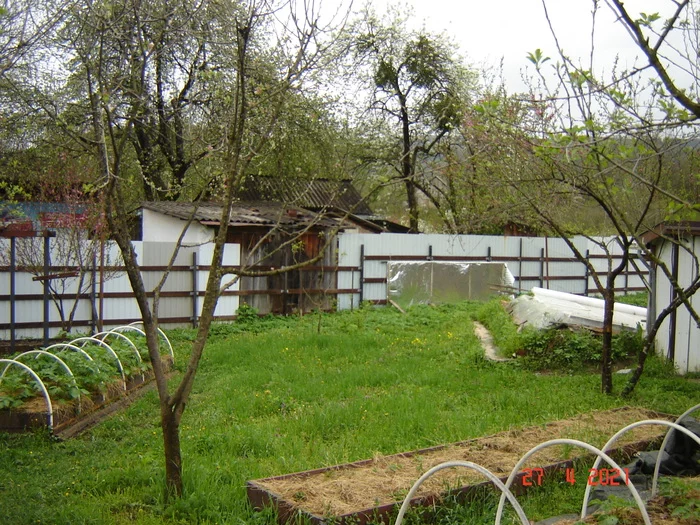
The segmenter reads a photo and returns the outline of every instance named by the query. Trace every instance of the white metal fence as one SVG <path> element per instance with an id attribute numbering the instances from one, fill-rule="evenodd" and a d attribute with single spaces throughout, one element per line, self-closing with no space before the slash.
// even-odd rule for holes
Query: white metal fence
<path id="1" fill-rule="evenodd" d="M 339 258 L 338 263 L 341 268 L 354 267 L 353 271 L 338 271 L 338 289 L 355 289 L 353 293 L 338 295 L 338 309 L 356 308 L 363 300 L 381 304 L 387 300 L 387 263 L 393 261 L 446 261 L 479 262 L 493 261 L 505 263 L 515 278 L 515 287 L 522 292 L 537 286 L 572 293 L 586 295 L 598 293 L 585 265 L 576 259 L 572 251 L 563 239 L 549 238 L 427 234 L 421 235 L 395 234 L 370 234 L 340 235 L 338 248 Z M 627 269 L 616 281 L 616 290 L 621 293 L 645 291 L 648 270 L 640 259 L 633 259 Z M 573 242 L 580 252 L 587 255 L 597 271 L 605 273 L 609 260 L 603 248 L 584 237 L 574 237 Z M 618 257 L 622 252 L 612 238 L 602 238 L 611 254 Z"/>
<path id="2" fill-rule="evenodd" d="M 584 264 L 576 260 L 566 243 L 560 239 L 481 236 L 382 234 L 340 234 L 338 240 L 338 257 L 334 268 L 335 286 L 331 289 L 313 291 L 336 297 L 338 309 L 351 309 L 366 301 L 382 304 L 387 302 L 387 261 L 415 261 L 504 262 L 515 278 L 515 287 L 525 292 L 534 286 L 587 295 L 596 291 Z M 6 255 L 12 244 L 29 241 L 18 239 L 1 239 L 3 261 L 0 270 L 0 338 L 7 340 L 22 338 L 55 337 L 63 327 L 58 308 L 44 296 L 45 281 L 37 271 L 31 273 L 20 266 L 13 271 Z M 123 267 L 110 265 L 105 271 L 96 259 L 82 290 L 77 290 L 77 279 L 63 278 L 66 286 L 57 297 L 68 311 L 77 300 L 77 306 L 72 327 L 74 331 L 91 331 L 97 328 L 118 326 L 140 319 L 139 310 Z M 195 325 L 199 316 L 213 248 L 211 243 L 181 248 L 160 297 L 159 320 L 164 327 Z M 156 242 L 135 242 L 134 246 L 147 290 L 152 290 L 160 280 L 173 252 L 174 243 Z M 634 260 L 616 283 L 619 292 L 645 291 L 646 269 L 640 260 Z M 215 315 L 220 320 L 233 320 L 239 305 L 239 298 L 249 293 L 236 284 L 221 297 Z M 573 239 L 580 251 L 588 256 L 596 268 L 603 270 L 608 263 L 601 248 L 583 237 Z M 228 244 L 225 251 L 224 266 L 235 267 L 240 264 L 240 245 Z M 117 246 L 107 243 L 105 261 L 119 261 Z M 66 268 L 51 266 L 50 273 L 60 276 Z M 266 290 L 269 294 L 292 293 L 292 290 Z M 610 240 L 609 244 L 612 254 L 621 252 Z"/>
<path id="3" fill-rule="evenodd" d="M 78 290 L 78 278 L 69 276 L 75 268 L 68 268 L 51 265 L 47 274 L 51 280 L 61 280 L 61 287 L 47 302 L 43 288 L 49 284 L 44 277 L 20 265 L 13 271 L 10 265 L 3 266 L 0 278 L 0 320 L 0 339 L 7 340 L 26 338 L 54 338 L 64 327 L 68 312 L 76 305 L 72 327 L 74 331 L 91 331 L 99 327 L 109 328 L 140 320 L 141 316 L 128 278 L 122 266 L 109 264 L 103 267 L 101 255 L 91 262 L 82 289 Z M 181 247 L 161 294 L 159 305 L 159 319 L 163 327 L 193 325 L 199 317 L 213 250 L 212 243 L 197 246 Z M 152 300 L 152 291 L 161 279 L 167 267 L 175 247 L 175 243 L 133 242 L 146 288 Z M 220 320 L 233 319 L 239 304 L 237 283 L 220 298 L 215 314 Z M 240 247 L 236 244 L 228 244 L 224 253 L 224 266 L 235 266 L 239 264 Z M 119 249 L 114 243 L 106 243 L 104 261 L 120 261 Z M 6 256 L 13 243 L 31 242 L 27 239 L 2 239 L 3 252 Z M 62 302 L 65 314 L 63 321 L 55 301 Z"/>

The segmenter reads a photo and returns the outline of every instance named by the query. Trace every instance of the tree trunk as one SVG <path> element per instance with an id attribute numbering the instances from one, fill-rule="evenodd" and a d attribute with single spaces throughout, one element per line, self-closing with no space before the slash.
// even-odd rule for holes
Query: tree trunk
<path id="1" fill-rule="evenodd" d="M 646 359 L 653 344 L 654 338 L 656 331 L 653 336 L 648 335 L 643 348 L 639 353 L 637 365 L 621 394 L 622 397 L 626 397 L 630 396 L 638 383 L 643 373 Z"/>
<path id="2" fill-rule="evenodd" d="M 177 498 L 181 497 L 183 492 L 182 475 L 182 462 L 179 431 L 179 422 L 180 418 L 177 411 L 169 410 L 167 405 L 161 404 L 161 421 L 163 436 L 165 462 L 166 482 L 166 498 L 174 497 Z"/>
<path id="3" fill-rule="evenodd" d="M 409 215 L 409 233 L 419 233 L 419 220 L 418 203 L 416 187 L 412 180 L 407 177 L 404 182 L 406 188 L 407 198 L 407 203 Z"/>
<path id="4" fill-rule="evenodd" d="M 612 370 L 612 334 L 615 296 L 614 298 L 614 290 L 609 284 L 604 295 L 604 315 L 603 322 L 602 345 L 601 372 L 601 391 L 605 394 L 613 394 Z"/>
<path id="5" fill-rule="evenodd" d="M 412 162 L 411 149 L 410 122 L 406 98 L 397 84 L 396 88 L 399 95 L 399 99 L 401 106 L 402 140 L 402 148 L 401 171 L 407 195 L 407 204 L 409 215 L 409 233 L 419 233 L 419 214 L 418 207 L 417 190 L 414 179 L 415 173 L 415 167 Z"/>

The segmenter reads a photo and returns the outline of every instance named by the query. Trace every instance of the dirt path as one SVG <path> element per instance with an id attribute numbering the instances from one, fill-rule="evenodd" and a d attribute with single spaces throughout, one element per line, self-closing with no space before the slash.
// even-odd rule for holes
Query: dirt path
<path id="1" fill-rule="evenodd" d="M 498 349 L 494 344 L 493 339 L 487 328 L 477 321 L 474 321 L 474 334 L 480 339 L 482 347 L 484 348 L 486 358 L 492 361 L 503 362 L 511 361 L 511 359 L 498 356 Z"/>

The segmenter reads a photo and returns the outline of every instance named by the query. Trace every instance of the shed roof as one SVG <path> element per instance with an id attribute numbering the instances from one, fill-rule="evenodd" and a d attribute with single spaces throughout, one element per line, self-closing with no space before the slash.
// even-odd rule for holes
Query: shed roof
<path id="1" fill-rule="evenodd" d="M 696 236 L 700 236 L 700 221 L 678 221 L 674 222 L 664 222 L 657 225 L 653 228 L 642 235 L 642 238 L 645 244 L 649 244 L 654 242 L 660 238 L 671 237 L 677 237 L 687 235 Z"/>
<path id="2" fill-rule="evenodd" d="M 246 226 L 271 227 L 275 225 L 292 228 L 300 228 L 314 226 L 321 228 L 333 228 L 339 226 L 339 221 L 333 218 L 325 217 L 303 208 L 271 202 L 237 202 L 232 206 L 229 222 L 229 226 L 239 227 Z M 222 211 L 222 205 L 215 203 L 159 202 L 144 202 L 141 207 L 180 219 L 187 220 L 191 217 L 205 225 L 219 225 Z"/>
<path id="3" fill-rule="evenodd" d="M 316 211 L 334 208 L 360 216 L 372 215 L 372 211 L 350 180 L 332 180 L 324 178 L 300 178 L 261 176 L 250 176 L 246 180 L 238 195 L 244 201 L 267 201 L 282 202 Z"/>

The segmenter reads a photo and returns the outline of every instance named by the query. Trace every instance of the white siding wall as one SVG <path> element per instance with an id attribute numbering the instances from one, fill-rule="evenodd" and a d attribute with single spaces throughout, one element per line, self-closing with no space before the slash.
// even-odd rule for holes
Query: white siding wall
<path id="1" fill-rule="evenodd" d="M 143 209 L 142 226 L 144 242 L 176 242 L 181 234 L 187 223 L 187 221 L 169 216 L 156 212 L 147 209 Z M 202 225 L 198 221 L 193 221 L 189 226 L 183 240 L 183 244 L 199 244 L 213 241 L 213 230 Z"/>
<path id="2" fill-rule="evenodd" d="M 693 320 L 686 306 L 680 306 L 676 312 L 675 340 L 674 351 L 674 363 L 680 373 L 700 372 L 700 330 Z M 686 249 L 681 248 L 679 252 L 678 267 L 678 276 L 679 284 L 686 286 L 693 281 L 697 275 L 693 253 L 697 254 L 700 249 L 700 240 L 697 236 L 687 242 Z M 673 295 L 670 281 L 662 271 L 657 271 L 654 289 L 655 308 L 658 315 L 670 302 Z M 656 336 L 656 351 L 662 355 L 669 357 L 673 333 L 672 318 L 670 314 L 664 321 Z M 666 242 L 661 245 L 658 253 L 659 257 L 667 266 L 670 272 L 672 270 L 673 252 L 673 243 Z M 692 307 L 697 311 L 700 307 L 700 299 L 696 293 L 690 301 Z"/>

